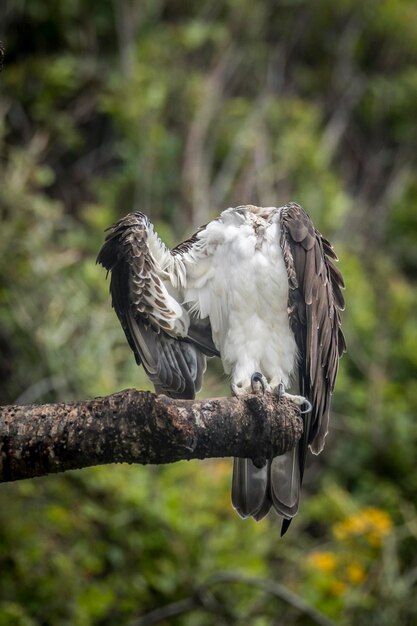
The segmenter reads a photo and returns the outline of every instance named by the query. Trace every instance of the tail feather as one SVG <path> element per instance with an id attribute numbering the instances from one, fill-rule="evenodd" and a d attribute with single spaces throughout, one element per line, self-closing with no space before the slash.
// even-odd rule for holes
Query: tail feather
<path id="1" fill-rule="evenodd" d="M 282 455 L 274 458 L 271 462 L 270 467 L 270 487 L 273 505 L 277 513 L 287 518 L 291 518 L 298 512 L 301 479 L 300 477 L 299 454 L 298 446 Z"/>
<path id="2" fill-rule="evenodd" d="M 269 461 L 263 468 L 257 468 L 250 459 L 234 458 L 232 492 L 232 505 L 242 518 L 252 517 L 257 521 L 263 519 L 273 507 L 278 514 L 284 517 L 281 532 L 282 537 L 285 533 L 298 510 L 301 482 L 298 445 L 294 449 Z"/>
<path id="3" fill-rule="evenodd" d="M 294 449 L 280 456 L 273 459 L 271 463 L 271 492 L 274 509 L 284 517 L 281 528 L 281 538 L 286 533 L 291 523 L 292 519 L 298 511 L 301 483 L 299 456 L 299 448 L 298 444 Z"/>
<path id="4" fill-rule="evenodd" d="M 242 518 L 253 516 L 257 519 L 261 519 L 260 514 L 264 517 L 269 510 L 271 503 L 267 504 L 268 492 L 269 470 L 268 464 L 261 468 L 257 468 L 250 459 L 234 458 L 232 486 L 232 505 Z"/>
<path id="5" fill-rule="evenodd" d="M 292 518 L 286 519 L 288 518 L 284 518 L 282 523 L 280 536 L 283 537 L 287 531 L 292 521 Z"/>

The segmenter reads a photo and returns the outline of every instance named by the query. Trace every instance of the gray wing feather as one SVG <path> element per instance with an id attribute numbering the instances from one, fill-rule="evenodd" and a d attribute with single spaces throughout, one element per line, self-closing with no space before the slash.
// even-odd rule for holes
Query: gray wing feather
<path id="1" fill-rule="evenodd" d="M 290 524 L 292 519 L 298 512 L 302 480 L 307 452 L 307 445 L 302 438 L 293 449 L 271 461 L 270 480 L 270 484 L 271 496 L 274 508 L 278 513 L 284 517 L 281 530 L 281 537 L 285 534 Z M 303 432 L 310 432 L 310 427 L 311 413 L 303 414 Z M 298 376 L 289 390 L 290 393 L 298 393 L 299 389 L 299 385 Z"/>
<path id="2" fill-rule="evenodd" d="M 289 296 L 288 305 L 290 325 L 295 337 L 299 353 L 298 378 L 298 392 L 309 399 L 312 405 L 312 411 L 304 415 L 304 426 L 302 438 L 294 450 L 273 460 L 271 466 L 271 491 L 274 508 L 285 517 L 281 534 L 285 533 L 292 518 L 298 510 L 299 494 L 304 471 L 308 447 L 317 455 L 322 449 L 328 429 L 331 396 L 337 375 L 339 358 L 346 348 L 345 342 L 341 328 L 340 312 L 344 307 L 344 298 L 341 290 L 344 286 L 342 275 L 333 263 L 337 258 L 330 243 L 314 227 L 310 218 L 299 205 L 293 203 L 281 208 L 281 244 L 289 282 Z"/>
<path id="3" fill-rule="evenodd" d="M 328 426 L 331 397 L 337 374 L 339 357 L 347 349 L 341 328 L 340 310 L 344 309 L 344 298 L 341 290 L 345 285 L 340 271 L 333 263 L 337 258 L 330 243 L 315 228 L 309 216 L 299 205 L 292 203 L 281 209 L 281 244 L 289 278 L 289 300 L 288 304 L 291 328 L 295 337 L 299 353 L 299 372 L 300 393 L 308 398 L 313 406 L 301 445 L 301 453 L 303 457 L 301 465 L 301 478 L 308 444 L 316 455 L 322 450 Z"/>
<path id="4" fill-rule="evenodd" d="M 148 245 L 148 236 L 151 225 L 147 217 L 138 211 L 128 215 L 120 220 L 110 228 L 103 246 L 97 258 L 97 262 L 103 265 L 111 274 L 110 288 L 113 306 L 138 364 L 142 364 L 149 377 L 159 391 L 171 396 L 181 398 L 193 398 L 196 392 L 201 388 L 202 378 L 206 365 L 204 353 L 211 354 L 215 352 L 208 320 L 189 320 L 189 329 L 197 328 L 198 341 L 195 341 L 184 332 L 184 336 L 180 336 L 176 324 L 179 312 L 172 309 L 172 305 L 179 306 L 166 292 Z M 184 317 L 189 316 L 184 309 Z"/>

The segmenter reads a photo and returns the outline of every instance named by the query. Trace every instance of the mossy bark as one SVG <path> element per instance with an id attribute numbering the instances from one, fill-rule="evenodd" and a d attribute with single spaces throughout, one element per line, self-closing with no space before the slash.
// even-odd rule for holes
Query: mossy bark
<path id="1" fill-rule="evenodd" d="M 0 482 L 17 480 L 101 464 L 120 463 L 162 464 L 181 460 L 236 456 L 252 459 L 259 464 L 294 447 L 302 433 L 302 421 L 298 407 L 286 398 L 280 399 L 270 392 L 262 396 L 248 396 L 244 398 L 222 398 L 202 400 L 174 400 L 162 395 L 129 389 L 106 397 L 78 402 L 38 405 L 0 407 Z"/>

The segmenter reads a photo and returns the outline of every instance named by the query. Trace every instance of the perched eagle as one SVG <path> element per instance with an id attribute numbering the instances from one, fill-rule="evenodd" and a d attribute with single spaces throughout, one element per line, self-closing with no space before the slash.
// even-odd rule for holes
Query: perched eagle
<path id="1" fill-rule="evenodd" d="M 330 404 L 338 368 L 338 361 L 345 348 L 339 313 L 344 307 L 342 275 L 333 262 L 337 258 L 330 243 L 315 228 L 309 216 L 298 204 L 291 203 L 280 208 L 272 207 L 241 206 L 223 211 L 220 216 L 201 228 L 189 239 L 170 250 L 162 243 L 147 217 L 139 212 L 130 213 L 111 227 L 97 259 L 111 274 L 110 288 L 113 305 L 138 364 L 142 364 L 157 392 L 176 398 L 193 398 L 201 387 L 207 357 L 220 356 L 235 395 L 271 390 L 283 395 L 288 389 L 295 393 L 293 400 L 305 405 L 303 437 L 295 449 L 270 461 L 260 469 L 247 459 L 234 459 L 232 494 L 233 506 L 241 516 L 262 519 L 272 507 L 284 517 L 282 535 L 298 509 L 299 495 L 308 446 L 315 455 L 322 451 L 328 428 Z"/>

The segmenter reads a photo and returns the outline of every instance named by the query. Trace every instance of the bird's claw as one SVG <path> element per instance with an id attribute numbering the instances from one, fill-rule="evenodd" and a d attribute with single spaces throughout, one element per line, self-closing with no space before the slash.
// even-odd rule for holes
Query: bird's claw
<path id="1" fill-rule="evenodd" d="M 233 395 L 237 398 L 241 397 L 239 396 L 247 395 L 246 389 L 234 383 L 231 383 L 231 390 Z"/>
<path id="2" fill-rule="evenodd" d="M 280 399 L 284 397 L 289 399 L 300 407 L 300 413 L 302 414 L 309 413 L 312 409 L 312 405 L 308 399 L 303 396 L 290 394 L 285 392 L 285 385 L 281 382 L 276 388 L 276 392 Z M 301 406 L 306 406 L 302 411 Z"/>
<path id="3" fill-rule="evenodd" d="M 286 397 L 287 398 L 296 404 L 300 407 L 300 411 L 301 414 L 309 413 L 312 409 L 312 405 L 309 401 L 308 399 L 303 396 L 284 393 L 282 397 Z M 301 407 L 305 405 L 307 406 L 302 411 L 301 408 Z"/>
<path id="4" fill-rule="evenodd" d="M 231 389 L 232 393 L 235 397 L 239 397 L 252 394 L 263 394 L 267 392 L 271 391 L 271 387 L 268 382 L 266 378 L 262 373 L 258 372 L 254 372 L 251 377 L 250 384 L 241 384 L 231 383 Z"/>
<path id="5" fill-rule="evenodd" d="M 306 398 L 304 398 L 304 403 L 306 406 L 306 408 L 305 409 L 300 411 L 301 414 L 305 414 L 311 412 L 313 407 L 309 400 Z"/>
<path id="6" fill-rule="evenodd" d="M 283 383 L 281 382 L 276 389 L 276 391 L 280 399 L 285 393 L 285 387 Z"/>
<path id="7" fill-rule="evenodd" d="M 259 372 L 254 372 L 251 377 L 251 384 L 252 392 L 255 394 L 259 393 L 261 390 L 263 395 L 267 389 L 268 391 L 268 384 L 266 379 L 264 375 Z"/>

